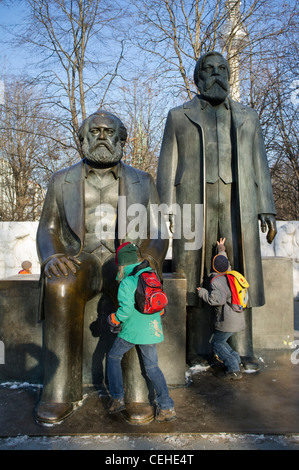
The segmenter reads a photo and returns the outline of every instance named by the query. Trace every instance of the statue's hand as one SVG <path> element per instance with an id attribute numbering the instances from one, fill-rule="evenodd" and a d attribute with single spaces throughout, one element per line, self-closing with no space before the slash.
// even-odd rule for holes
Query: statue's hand
<path id="1" fill-rule="evenodd" d="M 277 232 L 276 221 L 275 216 L 272 214 L 261 214 L 259 215 L 259 219 L 261 222 L 261 229 L 263 233 L 265 233 L 268 226 L 267 240 L 269 244 L 271 244 Z"/>
<path id="2" fill-rule="evenodd" d="M 169 229 L 172 234 L 174 234 L 174 214 L 169 214 L 169 223 L 170 221 Z"/>
<path id="3" fill-rule="evenodd" d="M 78 266 L 82 265 L 80 261 L 72 256 L 63 255 L 59 255 L 52 258 L 46 263 L 44 272 L 46 276 L 51 279 L 53 275 L 59 278 L 62 273 L 64 276 L 68 276 L 70 271 L 74 274 L 77 272 L 76 265 Z"/>

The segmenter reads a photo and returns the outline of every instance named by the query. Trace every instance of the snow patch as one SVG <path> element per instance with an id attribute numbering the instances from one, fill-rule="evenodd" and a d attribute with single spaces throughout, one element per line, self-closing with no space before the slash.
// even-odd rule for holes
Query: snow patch
<path id="1" fill-rule="evenodd" d="M 40 388 L 43 386 L 40 384 L 35 384 L 27 382 L 1 382 L 0 385 L 0 387 L 12 389 L 27 388 Z"/>

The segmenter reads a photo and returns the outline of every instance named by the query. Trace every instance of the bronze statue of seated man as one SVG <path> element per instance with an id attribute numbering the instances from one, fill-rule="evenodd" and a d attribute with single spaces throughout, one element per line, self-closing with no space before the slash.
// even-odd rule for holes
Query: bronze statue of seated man
<path id="1" fill-rule="evenodd" d="M 153 204 L 160 204 L 153 178 L 147 173 L 129 166 L 121 161 L 127 134 L 125 127 L 118 117 L 105 111 L 99 110 L 83 121 L 79 133 L 84 158 L 80 162 L 53 174 L 47 192 L 37 234 L 37 247 L 41 265 L 41 292 L 40 315 L 44 322 L 44 379 L 42 395 L 36 411 L 36 418 L 39 423 L 59 423 L 73 412 L 75 403 L 82 399 L 82 365 L 84 308 L 87 301 L 102 292 L 109 296 L 115 304 L 117 292 L 115 253 L 118 246 L 125 241 L 131 241 L 139 247 L 142 258 L 148 259 L 151 265 L 161 273 L 169 239 L 161 236 L 161 219 L 152 214 Z M 137 202 L 145 208 L 147 217 L 144 235 L 135 232 L 134 238 L 128 231 L 130 218 L 126 209 Z M 158 236 L 154 239 L 150 239 L 150 224 L 152 229 Z"/>

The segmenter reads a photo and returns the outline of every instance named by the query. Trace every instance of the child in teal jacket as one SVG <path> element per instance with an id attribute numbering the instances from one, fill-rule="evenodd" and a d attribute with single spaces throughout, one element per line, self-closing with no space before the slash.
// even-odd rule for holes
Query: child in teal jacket
<path id="1" fill-rule="evenodd" d="M 111 314 L 107 319 L 112 331 L 116 332 L 117 336 L 112 347 L 107 356 L 107 371 L 109 391 L 112 399 L 109 409 L 111 413 L 125 409 L 124 395 L 121 362 L 124 354 L 138 344 L 142 356 L 146 373 L 155 388 L 157 405 L 156 421 L 169 421 L 176 418 L 173 401 L 170 397 L 164 376 L 158 365 L 157 348 L 156 344 L 164 340 L 161 318 L 163 311 L 152 314 L 144 314 L 135 309 L 135 293 L 140 272 L 152 270 L 146 263 L 144 269 L 140 270 L 137 275 L 130 275 L 135 267 L 139 265 L 136 246 L 130 243 L 125 243 L 118 247 L 116 261 L 119 268 L 117 278 L 120 282 L 118 293 L 118 299 L 119 307 L 116 313 Z"/>

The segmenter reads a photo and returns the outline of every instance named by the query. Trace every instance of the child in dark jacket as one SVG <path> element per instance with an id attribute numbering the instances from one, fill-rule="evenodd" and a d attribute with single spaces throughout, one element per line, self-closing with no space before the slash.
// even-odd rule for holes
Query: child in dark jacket
<path id="1" fill-rule="evenodd" d="M 140 272 L 152 270 L 147 262 L 139 263 L 136 246 L 128 242 L 120 246 L 117 251 L 118 275 L 117 279 L 121 281 L 118 292 L 118 300 L 119 306 L 117 311 L 108 317 L 108 322 L 113 332 L 118 334 L 107 357 L 107 370 L 109 390 L 112 399 L 109 409 L 110 414 L 125 409 L 123 382 L 121 364 L 123 355 L 137 344 L 142 356 L 146 373 L 156 392 L 157 410 L 155 419 L 160 422 L 170 421 L 176 419 L 173 401 L 169 394 L 164 375 L 158 365 L 157 344 L 164 340 L 161 318 L 163 311 L 152 314 L 142 314 L 135 307 L 135 293 L 138 282 L 138 275 L 132 275 L 133 270 L 138 266 Z"/>
<path id="2" fill-rule="evenodd" d="M 209 290 L 198 287 L 198 296 L 213 307 L 215 315 L 214 324 L 214 331 L 211 342 L 213 351 L 218 359 L 223 362 L 227 369 L 226 377 L 234 380 L 242 378 L 242 374 L 240 370 L 240 366 L 241 360 L 239 355 L 228 343 L 229 338 L 235 333 L 245 329 L 245 319 L 244 312 L 235 312 L 231 307 L 231 292 L 227 278 L 224 274 L 231 268 L 226 253 L 224 244 L 226 239 L 221 237 L 219 243 L 217 240 L 217 249 L 218 253 L 213 260 L 213 268 L 214 272 L 212 272 Z"/>

